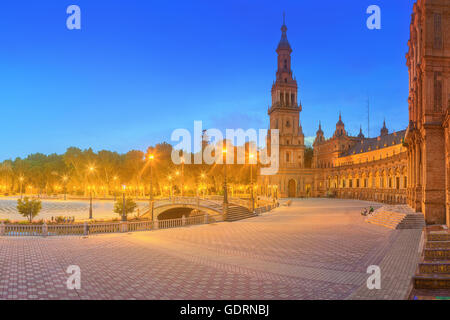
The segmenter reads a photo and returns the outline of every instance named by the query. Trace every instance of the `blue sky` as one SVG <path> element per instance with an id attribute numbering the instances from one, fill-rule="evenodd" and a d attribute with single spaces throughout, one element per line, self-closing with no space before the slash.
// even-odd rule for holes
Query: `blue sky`
<path id="1" fill-rule="evenodd" d="M 340 110 L 349 133 L 356 134 L 361 123 L 367 133 L 367 97 L 371 102 L 371 136 L 378 132 L 385 117 L 389 129 L 402 130 L 407 126 L 408 73 L 405 64 L 412 0 L 271 1 L 221 0 L 166 1 L 122 0 L 57 0 L 17 0 L 2 4 L 0 12 L 0 103 L 2 114 L 0 160 L 36 153 L 62 153 L 69 146 L 126 152 L 131 149 L 143 149 L 158 142 L 170 140 L 170 133 L 177 128 L 186 128 L 193 131 L 193 120 L 202 120 L 205 128 L 268 128 L 267 108 L 270 102 L 270 91 L 276 69 L 276 47 L 281 35 L 282 14 L 285 10 L 288 38 L 293 49 L 292 66 L 299 85 L 299 95 L 303 105 L 301 119 L 305 136 L 314 136 L 320 119 L 326 136 L 332 135 Z M 382 30 L 368 30 L 366 26 L 366 8 L 372 4 L 380 5 L 382 15 Z M 66 27 L 66 8 L 73 3 L 81 7 L 82 29 L 69 31 Z"/>

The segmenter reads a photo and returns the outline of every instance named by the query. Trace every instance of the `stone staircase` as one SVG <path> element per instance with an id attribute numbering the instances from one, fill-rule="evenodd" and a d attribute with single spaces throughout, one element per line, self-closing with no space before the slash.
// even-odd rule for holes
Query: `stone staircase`
<path id="1" fill-rule="evenodd" d="M 373 214 L 366 218 L 366 222 L 386 227 L 392 229 L 421 229 L 425 227 L 425 222 L 424 217 L 422 213 L 415 213 L 410 209 L 406 207 L 402 206 L 393 206 L 385 207 L 385 206 L 375 210 Z"/>
<path id="2" fill-rule="evenodd" d="M 229 204 L 227 217 L 225 221 L 231 222 L 245 219 L 256 216 L 257 215 L 253 213 L 245 207 L 237 205 L 231 204 Z"/>
<path id="3" fill-rule="evenodd" d="M 434 299 L 450 299 L 450 234 L 448 231 L 432 232 L 428 231 L 426 234 L 426 238 L 421 261 L 418 266 L 416 274 L 413 278 L 413 289 L 410 296 L 411 299 L 419 299 L 423 300 Z"/>
<path id="4" fill-rule="evenodd" d="M 424 228 L 426 224 L 425 225 L 424 215 L 421 213 L 410 213 L 412 214 L 407 214 L 402 221 L 398 224 L 396 229 L 422 229 Z"/>

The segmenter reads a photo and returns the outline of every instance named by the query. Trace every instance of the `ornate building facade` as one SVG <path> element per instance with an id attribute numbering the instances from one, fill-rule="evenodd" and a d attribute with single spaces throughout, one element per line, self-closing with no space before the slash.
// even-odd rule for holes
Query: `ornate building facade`
<path id="1" fill-rule="evenodd" d="M 385 123 L 384 123 L 379 136 L 375 138 L 365 138 L 361 129 L 359 134 L 354 137 L 347 134 L 340 114 L 334 135 L 329 139 L 325 139 L 320 125 L 313 145 L 314 153 L 312 166 L 317 170 L 314 195 L 369 200 L 391 203 L 406 203 L 407 173 L 407 155 L 404 140 L 405 131 L 389 133 Z"/>
<path id="2" fill-rule="evenodd" d="M 275 81 L 272 87 L 272 104 L 269 108 L 270 124 L 269 132 L 274 129 L 278 129 L 280 134 L 279 158 L 279 170 L 276 176 L 259 177 L 260 184 L 278 190 L 279 197 L 302 197 L 306 196 L 350 198 L 391 203 L 406 203 L 419 212 L 423 212 L 428 224 L 450 224 L 450 131 L 449 127 L 450 115 L 450 0 L 418 0 L 414 6 L 411 24 L 411 38 L 408 43 L 409 51 L 406 57 L 409 70 L 409 125 L 407 130 L 390 133 L 384 122 L 379 136 L 374 138 L 366 138 L 361 131 L 358 136 L 350 136 L 345 129 L 345 125 L 340 114 L 333 137 L 326 139 L 320 123 L 313 145 L 313 158 L 311 168 L 305 168 L 305 154 L 304 137 L 300 121 L 301 103 L 299 103 L 297 82 L 291 71 L 291 56 L 292 50 L 286 35 L 287 28 L 283 22 L 281 39 L 276 51 L 278 55 L 278 68 Z"/>
<path id="3" fill-rule="evenodd" d="M 406 150 L 402 144 L 405 131 L 389 134 L 385 124 L 378 138 L 366 139 L 362 133 L 355 137 L 348 135 L 340 114 L 333 137 L 326 139 L 320 125 L 313 145 L 314 153 L 311 168 L 305 168 L 305 152 L 304 137 L 300 121 L 300 114 L 302 106 L 298 97 L 298 85 L 291 68 L 291 57 L 292 49 L 287 39 L 287 27 L 283 22 L 281 39 L 276 51 L 278 56 L 276 78 L 271 90 L 272 102 L 268 110 L 268 114 L 270 118 L 269 133 L 275 129 L 279 130 L 279 169 L 276 175 L 259 177 L 259 183 L 263 186 L 270 186 L 270 190 L 276 189 L 279 197 L 308 197 L 333 196 L 349 198 L 370 199 L 403 204 L 406 200 Z M 269 151 L 271 141 L 268 138 L 267 143 Z"/>
<path id="4" fill-rule="evenodd" d="M 409 73 L 409 124 L 406 134 L 406 140 L 408 151 L 408 175 L 410 179 L 407 192 L 408 196 L 408 204 L 416 210 L 423 212 L 428 224 L 450 224 L 449 204 L 450 200 L 449 120 L 450 100 L 450 0 L 419 0 L 414 4 L 410 30 L 409 51 L 406 56 Z"/>

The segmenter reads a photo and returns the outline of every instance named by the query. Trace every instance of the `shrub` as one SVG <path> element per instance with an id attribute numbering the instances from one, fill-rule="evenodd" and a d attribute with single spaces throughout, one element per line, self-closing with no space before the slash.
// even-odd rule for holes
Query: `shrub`
<path id="1" fill-rule="evenodd" d="M 42 205 L 40 200 L 36 199 L 30 199 L 27 197 L 22 198 L 24 199 L 18 199 L 17 202 L 17 209 L 20 214 L 28 219 L 30 223 L 32 222 L 33 218 L 37 216 L 42 208 Z"/>
<path id="2" fill-rule="evenodd" d="M 134 201 L 134 200 L 130 198 L 126 198 L 125 201 L 125 214 L 127 217 L 129 213 L 130 214 L 134 212 L 137 207 L 137 205 Z M 120 198 L 115 202 L 114 208 L 114 212 L 119 214 L 120 215 L 124 214 L 123 213 L 123 200 L 124 199 Z"/>

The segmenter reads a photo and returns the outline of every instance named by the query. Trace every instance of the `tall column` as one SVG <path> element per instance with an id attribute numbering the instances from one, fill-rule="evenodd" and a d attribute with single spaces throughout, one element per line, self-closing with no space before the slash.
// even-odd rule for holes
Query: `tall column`
<path id="1" fill-rule="evenodd" d="M 415 152 L 414 158 L 415 162 L 414 164 L 415 170 L 414 174 L 415 178 L 414 195 L 415 193 L 413 207 L 417 212 L 422 212 L 422 191 L 421 170 L 422 172 L 421 163 L 422 165 L 421 156 L 421 146 L 420 142 L 416 142 L 415 149 L 414 148 Z"/>
<path id="2" fill-rule="evenodd" d="M 446 224 L 445 201 L 445 173 L 442 171 L 445 170 L 445 141 L 443 128 L 439 125 L 427 125 L 425 128 L 425 132 L 423 142 L 423 160 L 423 173 L 422 180 L 423 184 L 422 205 L 422 212 L 424 213 L 427 224 Z"/>
<path id="3" fill-rule="evenodd" d="M 445 171 L 446 181 L 446 222 L 448 227 L 450 228 L 450 133 L 448 119 L 448 115 L 447 118 L 447 124 L 445 128 L 445 132 L 444 137 L 445 135 L 446 163 Z"/>

